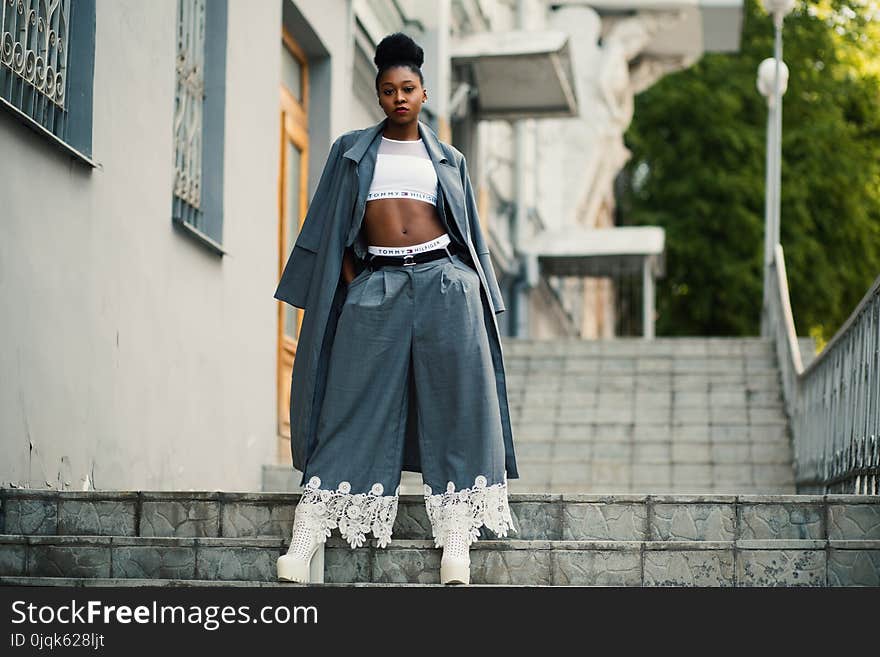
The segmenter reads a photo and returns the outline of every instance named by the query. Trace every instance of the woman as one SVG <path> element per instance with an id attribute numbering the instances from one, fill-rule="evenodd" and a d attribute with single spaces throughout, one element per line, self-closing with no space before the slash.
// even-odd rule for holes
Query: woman
<path id="1" fill-rule="evenodd" d="M 370 531 L 383 548 L 390 543 L 403 469 L 423 473 L 425 501 L 436 547 L 442 547 L 441 583 L 469 583 L 469 547 L 484 525 L 501 537 L 513 528 L 507 500 L 507 478 L 517 478 L 495 313 L 504 309 L 479 226 L 464 158 L 453 147 L 439 142 L 417 117 L 427 97 L 422 74 L 423 50 L 407 36 L 398 32 L 383 39 L 375 51 L 377 99 L 387 118 L 374 128 L 346 133 L 334 143 L 311 206 L 275 296 L 306 309 L 301 340 L 294 366 L 291 408 L 293 464 L 302 468 L 305 490 L 296 510 L 290 549 L 278 561 L 279 579 L 302 582 L 322 580 L 324 542 L 335 526 L 355 549 Z M 326 289 L 341 269 L 342 278 L 324 331 L 309 313 L 324 317 Z M 348 235 L 341 264 L 332 260 L 342 234 Z"/>

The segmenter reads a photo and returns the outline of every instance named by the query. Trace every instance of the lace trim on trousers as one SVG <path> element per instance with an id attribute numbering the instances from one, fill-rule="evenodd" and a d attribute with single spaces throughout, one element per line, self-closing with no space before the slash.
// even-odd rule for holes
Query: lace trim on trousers
<path id="1" fill-rule="evenodd" d="M 371 530 L 378 542 L 377 547 L 387 547 L 391 540 L 393 525 L 397 514 L 400 486 L 395 491 L 395 495 L 383 495 L 384 489 L 382 483 L 375 483 L 368 493 L 351 494 L 350 482 L 342 481 L 335 491 L 320 488 L 321 479 L 312 475 L 295 510 L 295 522 L 308 528 L 319 541 L 325 541 L 331 534 L 331 530 L 338 527 L 342 536 L 353 548 L 362 546 Z M 469 544 L 479 538 L 481 526 L 485 525 L 499 537 L 506 537 L 509 531 L 516 533 L 509 508 L 506 475 L 504 482 L 488 486 L 486 476 L 478 475 L 473 487 L 455 491 L 453 482 L 448 482 L 446 492 L 435 495 L 429 485 L 424 486 L 425 505 L 432 528 L 435 547 L 443 547 L 450 532 L 460 533 Z"/>
<path id="2" fill-rule="evenodd" d="M 308 527 L 321 542 L 331 535 L 331 529 L 338 527 L 342 536 L 353 548 L 361 546 L 365 543 L 365 534 L 371 531 L 378 541 L 378 547 L 386 547 L 391 539 L 393 525 L 397 511 L 400 486 L 398 486 L 394 495 L 383 495 L 384 489 L 382 483 L 374 483 L 369 493 L 352 494 L 350 483 L 346 481 L 341 482 L 336 491 L 320 489 L 321 482 L 319 477 L 313 475 L 307 483 L 303 494 L 296 508 L 297 519 Z"/>
<path id="3" fill-rule="evenodd" d="M 425 484 L 424 489 L 425 500 L 428 516 L 432 526 L 435 547 L 443 547 L 450 532 L 456 532 L 462 534 L 469 544 L 479 538 L 481 525 L 485 525 L 499 537 L 506 537 L 509 530 L 516 533 L 509 508 L 506 475 L 503 482 L 487 486 L 486 476 L 478 475 L 473 487 L 455 491 L 453 482 L 448 482 L 446 493 L 434 494 L 429 485 Z"/>

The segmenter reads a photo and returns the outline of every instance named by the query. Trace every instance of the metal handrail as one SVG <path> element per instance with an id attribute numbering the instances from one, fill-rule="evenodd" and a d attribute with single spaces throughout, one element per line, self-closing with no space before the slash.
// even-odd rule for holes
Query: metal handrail
<path id="1" fill-rule="evenodd" d="M 803 493 L 838 493 L 877 494 L 880 481 L 880 275 L 874 282 L 855 309 L 818 356 L 805 368 L 802 363 L 793 321 L 782 247 L 777 243 L 771 265 L 773 271 L 767 316 L 782 378 L 784 399 L 793 434 L 797 491 Z"/>

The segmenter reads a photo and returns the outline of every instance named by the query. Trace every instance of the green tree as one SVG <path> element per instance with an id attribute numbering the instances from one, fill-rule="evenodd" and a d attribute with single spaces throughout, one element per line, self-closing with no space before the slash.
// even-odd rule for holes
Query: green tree
<path id="1" fill-rule="evenodd" d="M 634 155 L 621 174 L 617 222 L 624 225 L 660 225 L 666 230 L 666 277 L 657 283 L 657 335 L 758 335 L 762 297 L 767 104 L 756 88 L 757 65 L 773 53 L 773 22 L 756 0 L 746 0 L 740 52 L 732 54 L 707 53 L 691 68 L 666 77 L 637 97 L 634 119 L 624 139 Z M 880 271 L 880 89 L 880 15 L 876 15 L 876 2 L 825 1 L 799 4 L 784 22 L 782 54 L 791 74 L 783 103 L 781 234 L 797 333 L 827 339 L 841 326 Z"/>

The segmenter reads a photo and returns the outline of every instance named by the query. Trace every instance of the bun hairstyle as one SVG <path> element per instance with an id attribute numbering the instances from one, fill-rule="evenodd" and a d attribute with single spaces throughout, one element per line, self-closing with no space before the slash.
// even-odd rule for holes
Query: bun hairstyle
<path id="1" fill-rule="evenodd" d="M 385 37 L 377 44 L 375 55 L 373 60 L 378 69 L 375 83 L 377 94 L 379 90 L 379 80 L 387 69 L 398 66 L 406 66 L 414 73 L 418 74 L 422 86 L 424 86 L 424 79 L 420 68 L 424 61 L 424 51 L 412 38 L 401 32 L 396 32 Z"/>

